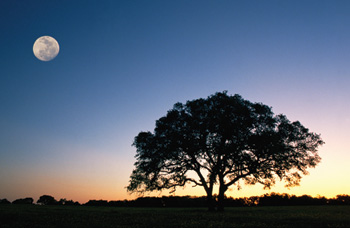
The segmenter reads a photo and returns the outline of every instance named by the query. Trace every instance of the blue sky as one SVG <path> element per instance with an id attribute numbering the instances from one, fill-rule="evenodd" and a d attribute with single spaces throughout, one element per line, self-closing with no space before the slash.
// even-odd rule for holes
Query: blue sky
<path id="1" fill-rule="evenodd" d="M 324 161 L 307 176 L 298 188 L 292 189 L 289 193 L 321 195 L 350 194 L 350 186 L 339 179 L 340 174 L 350 172 L 346 162 L 349 158 L 349 142 L 350 112 L 349 108 L 350 44 L 350 3 L 345 1 L 174 1 L 17 1 L 4 0 L 0 4 L 1 49 L 0 56 L 0 184 L 0 198 L 14 199 L 27 196 L 36 198 L 44 194 L 50 194 L 58 198 L 70 198 L 84 202 L 92 198 L 121 199 L 130 197 L 124 189 L 133 168 L 135 149 L 131 146 L 133 139 L 140 131 L 153 130 L 155 121 L 167 113 L 174 103 L 208 96 L 219 91 L 227 90 L 229 94 L 240 94 L 246 99 L 271 105 L 275 113 L 284 113 L 291 120 L 298 120 L 312 131 L 320 133 L 326 143 L 319 151 Z M 42 35 L 50 35 L 60 43 L 60 53 L 52 62 L 42 62 L 35 58 L 32 49 L 35 40 Z M 261 188 L 247 187 L 238 192 L 232 190 L 232 196 L 264 194 Z M 179 194 L 205 194 L 198 189 L 196 193 L 189 187 Z M 277 187 L 276 191 L 288 191 Z"/>

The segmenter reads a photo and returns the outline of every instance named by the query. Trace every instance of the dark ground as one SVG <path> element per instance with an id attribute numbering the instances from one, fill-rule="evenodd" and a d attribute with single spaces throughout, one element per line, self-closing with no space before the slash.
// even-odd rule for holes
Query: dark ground
<path id="1" fill-rule="evenodd" d="M 350 206 L 292 206 L 258 207 L 244 207 L 226 208 L 224 212 L 207 212 L 205 208 L 132 208 L 110 207 L 68 206 L 50 206 L 28 205 L 0 205 L 0 227 L 44 227 L 46 228 L 53 227 L 133 227 L 213 227 L 217 228 L 222 227 L 295 227 L 299 228 L 308 227 L 350 227 Z"/>

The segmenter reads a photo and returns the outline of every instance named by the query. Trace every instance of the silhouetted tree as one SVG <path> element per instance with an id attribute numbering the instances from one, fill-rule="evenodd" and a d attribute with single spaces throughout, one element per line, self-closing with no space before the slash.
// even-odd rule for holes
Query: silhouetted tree
<path id="1" fill-rule="evenodd" d="M 83 205 L 87 206 L 108 206 L 108 201 L 106 200 L 89 200 L 88 202 Z"/>
<path id="2" fill-rule="evenodd" d="M 60 205 L 65 205 L 67 202 L 66 198 L 62 198 L 55 204 Z"/>
<path id="3" fill-rule="evenodd" d="M 275 183 L 276 178 L 285 179 L 287 187 L 298 185 L 302 174 L 307 174 L 307 168 L 316 166 L 321 161 L 316 149 L 324 143 L 318 134 L 312 133 L 299 122 L 291 122 L 283 115 L 274 115 L 270 107 L 260 103 L 253 103 L 243 99 L 238 95 L 230 96 L 225 92 L 212 95 L 206 99 L 188 100 L 186 104 L 178 103 L 163 117 L 156 121 L 154 132 L 141 132 L 136 136 L 133 144 L 137 149 L 135 168 L 132 172 L 127 190 L 133 192 L 158 191 L 164 189 L 171 189 L 175 191 L 176 187 L 191 183 L 195 186 L 202 186 L 206 191 L 209 210 L 214 210 L 213 189 L 217 183 L 219 187 L 218 200 L 218 210 L 223 210 L 226 190 L 231 186 L 237 184 L 242 180 L 247 184 L 261 183 L 268 189 Z"/>
<path id="4" fill-rule="evenodd" d="M 9 202 L 6 198 L 4 199 L 0 199 L 0 204 L 11 204 L 10 200 Z"/>
<path id="5" fill-rule="evenodd" d="M 34 201 L 33 198 L 29 197 L 22 199 L 17 199 L 12 202 L 12 204 L 33 204 Z"/>
<path id="6" fill-rule="evenodd" d="M 341 195 L 337 195 L 335 200 L 337 204 L 344 205 L 350 205 L 350 196 L 348 195 L 343 194 Z"/>
<path id="7" fill-rule="evenodd" d="M 269 193 L 271 194 L 266 194 L 260 197 L 259 200 L 259 206 L 282 206 L 289 205 L 290 203 L 290 196 L 287 194 L 286 193 L 282 194 L 274 193 Z"/>
<path id="8" fill-rule="evenodd" d="M 57 205 L 64 205 L 66 206 L 71 205 L 69 206 L 74 205 L 80 205 L 80 204 L 79 202 L 75 202 L 72 200 L 68 200 L 64 198 L 60 199 L 57 203 Z"/>
<path id="9" fill-rule="evenodd" d="M 40 196 L 40 197 L 37 202 L 37 204 L 48 205 L 57 205 L 58 203 L 55 199 L 55 198 L 49 195 L 44 195 Z"/>

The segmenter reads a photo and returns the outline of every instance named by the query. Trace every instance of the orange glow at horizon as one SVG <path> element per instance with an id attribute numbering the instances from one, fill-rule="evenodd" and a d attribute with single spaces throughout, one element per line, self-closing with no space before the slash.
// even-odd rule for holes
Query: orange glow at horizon
<path id="1" fill-rule="evenodd" d="M 68 163 L 64 171 L 59 173 L 55 172 L 40 173 L 35 168 L 31 169 L 19 169 L 9 178 L 13 179 L 6 185 L 2 186 L 3 190 L 12 193 L 2 197 L 12 201 L 18 198 L 33 197 L 35 201 L 42 195 L 52 195 L 57 200 L 64 198 L 82 203 L 92 200 L 129 200 L 137 198 L 140 195 L 134 194 L 129 194 L 125 188 L 128 184 L 130 174 L 133 168 L 131 162 L 126 163 L 122 161 L 118 164 L 113 161 L 99 157 L 86 157 L 79 162 L 79 172 L 69 169 L 69 167 L 74 167 L 72 164 Z M 284 187 L 284 182 L 277 182 L 275 186 L 270 190 L 263 190 L 262 185 L 258 184 L 251 186 L 242 185 L 242 189 L 238 191 L 233 185 L 226 193 L 226 196 L 234 198 L 256 196 L 274 192 L 300 196 L 306 194 L 314 197 L 321 196 L 332 198 L 340 194 L 350 194 L 350 182 L 344 180 L 342 176 L 347 172 L 349 158 L 345 157 L 340 161 L 333 157 L 329 147 L 336 148 L 340 151 L 346 151 L 346 148 L 334 146 L 335 141 L 327 140 L 325 145 L 320 149 L 319 153 L 322 159 L 321 163 L 313 169 L 309 169 L 310 174 L 303 177 L 299 186 L 293 187 L 289 189 Z M 204 188 L 198 186 L 194 188 L 189 184 L 184 188 L 178 188 L 174 194 L 169 194 L 168 191 L 147 193 L 143 196 L 163 196 L 174 195 L 183 196 L 187 195 L 194 196 L 202 196 L 206 195 Z M 84 164 L 89 159 L 94 160 L 96 164 L 102 163 L 107 165 L 103 168 L 94 168 L 94 164 Z M 20 178 L 24 173 L 28 178 Z M 217 187 L 213 193 L 218 194 Z M 338 175 L 334 177 L 335 170 Z"/>

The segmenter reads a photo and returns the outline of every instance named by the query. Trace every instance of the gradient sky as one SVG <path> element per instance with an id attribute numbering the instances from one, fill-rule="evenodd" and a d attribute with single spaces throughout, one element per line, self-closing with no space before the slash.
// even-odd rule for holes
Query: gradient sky
<path id="1" fill-rule="evenodd" d="M 135 136 L 141 131 L 153 131 L 156 120 L 165 115 L 174 103 L 199 98 L 204 98 L 219 91 L 227 90 L 229 94 L 239 94 L 245 99 L 270 105 L 276 114 L 283 113 L 292 121 L 298 120 L 313 132 L 320 133 L 326 144 L 318 150 L 323 162 L 302 179 L 301 186 L 287 190 L 280 183 L 270 191 L 263 191 L 261 186 L 244 186 L 239 192 L 234 188 L 226 194 L 235 197 L 258 195 L 270 192 L 333 197 L 338 194 L 350 194 L 350 106 L 350 1 L 321 0 L 247 1 L 196 1 L 192 0 L 126 1 L 4 0 L 0 2 L 0 65 L 0 198 L 6 198 L 11 201 L 22 197 L 33 197 L 36 201 L 40 195 L 49 194 L 57 199 L 66 198 L 84 203 L 91 199 L 119 200 L 136 198 L 125 190 L 135 161 L 136 149 L 131 145 Z M 54 36 L 60 45 L 60 53 L 52 62 L 42 62 L 35 58 L 32 49 L 35 40 L 42 35 Z M 204 189 L 188 187 L 175 193 L 181 195 L 205 195 Z"/>

